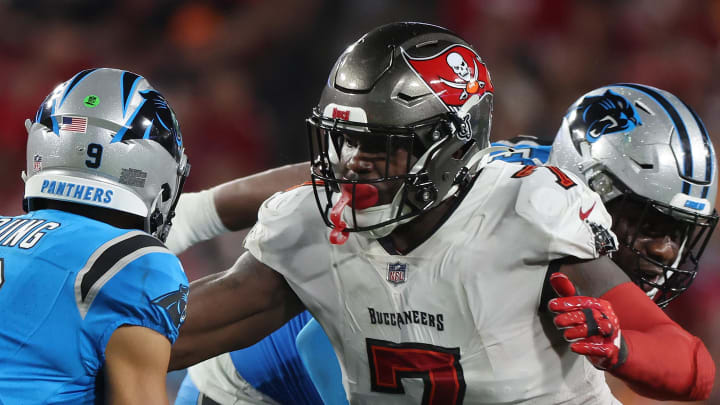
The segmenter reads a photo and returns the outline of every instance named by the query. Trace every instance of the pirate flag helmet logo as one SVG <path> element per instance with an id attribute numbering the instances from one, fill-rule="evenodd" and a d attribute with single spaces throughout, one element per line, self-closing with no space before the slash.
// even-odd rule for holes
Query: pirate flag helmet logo
<path id="1" fill-rule="evenodd" d="M 481 96 L 486 92 L 494 92 L 489 73 L 485 65 L 477 54 L 471 48 L 456 44 L 435 55 L 425 58 L 413 58 L 404 52 L 403 54 L 408 64 L 432 90 L 450 109 L 461 107 L 470 96 L 477 94 Z"/>

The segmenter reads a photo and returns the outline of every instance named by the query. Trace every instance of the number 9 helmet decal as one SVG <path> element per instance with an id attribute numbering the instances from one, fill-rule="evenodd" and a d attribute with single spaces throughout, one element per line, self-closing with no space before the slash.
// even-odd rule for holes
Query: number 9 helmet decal
<path id="1" fill-rule="evenodd" d="M 163 240 L 169 231 L 174 207 L 190 168 L 184 148 L 181 132 L 174 113 L 163 96 L 152 87 L 145 78 L 129 71 L 105 68 L 83 70 L 58 86 L 47 97 L 40 107 L 33 122 L 26 121 L 28 136 L 26 156 L 27 168 L 23 175 L 25 182 L 25 208 L 32 211 L 33 199 L 40 198 L 90 205 L 124 212 L 144 218 L 146 231 Z"/>

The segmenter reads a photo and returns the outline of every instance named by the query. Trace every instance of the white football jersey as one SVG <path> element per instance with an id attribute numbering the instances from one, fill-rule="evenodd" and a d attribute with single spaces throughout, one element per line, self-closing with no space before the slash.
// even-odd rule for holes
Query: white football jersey
<path id="1" fill-rule="evenodd" d="M 599 197 L 580 181 L 553 168 L 514 165 L 499 161 L 487 164 L 455 211 L 429 238 L 406 255 L 389 254 L 378 241 L 353 232 L 344 245 L 331 245 L 328 240 L 330 230 L 319 216 L 312 187 L 302 187 L 274 195 L 263 204 L 258 221 L 244 243 L 254 257 L 282 274 L 294 291 L 327 332 L 342 365 L 345 389 L 352 404 L 617 404 L 605 382 L 603 372 L 597 370 L 582 356 L 573 353 L 553 324 L 551 313 L 539 313 L 544 282 L 551 260 L 569 256 L 585 259 L 598 258 L 604 236 L 616 240 L 610 232 L 611 220 Z"/>

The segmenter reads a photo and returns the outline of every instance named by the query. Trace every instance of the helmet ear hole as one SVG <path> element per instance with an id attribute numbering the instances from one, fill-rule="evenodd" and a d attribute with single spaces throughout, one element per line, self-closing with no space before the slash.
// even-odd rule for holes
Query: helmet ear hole
<path id="1" fill-rule="evenodd" d="M 603 171 L 590 178 L 588 184 L 590 188 L 601 196 L 606 203 L 610 198 L 614 188 L 614 183 L 611 177 Z"/>
<path id="2" fill-rule="evenodd" d="M 162 191 L 162 200 L 163 202 L 167 202 L 171 197 L 171 190 L 169 185 L 167 184 L 169 183 L 163 183 L 161 187 Z"/>

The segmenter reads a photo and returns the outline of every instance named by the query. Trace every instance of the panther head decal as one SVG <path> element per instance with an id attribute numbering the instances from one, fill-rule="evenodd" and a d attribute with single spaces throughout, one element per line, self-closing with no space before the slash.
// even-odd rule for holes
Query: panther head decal
<path id="1" fill-rule="evenodd" d="M 189 290 L 189 287 L 181 284 L 178 290 L 165 294 L 154 299 L 152 303 L 160 306 L 165 309 L 176 327 L 179 327 L 185 319 L 187 302 Z"/>
<path id="2" fill-rule="evenodd" d="M 598 140 L 601 136 L 614 133 L 631 131 L 642 123 L 633 106 L 625 97 L 608 89 L 603 95 L 586 97 L 574 108 L 568 114 L 569 126 L 579 152 L 578 141 L 583 138 L 592 143 Z"/>
<path id="3" fill-rule="evenodd" d="M 117 132 L 111 142 L 126 141 L 132 139 L 151 139 L 159 143 L 179 162 L 183 145 L 182 135 L 174 113 L 163 96 L 155 90 L 143 90 L 138 93 L 144 98 L 133 114 L 130 120 L 126 125 L 128 127 Z"/>

